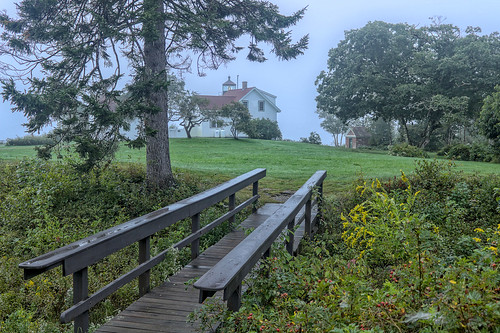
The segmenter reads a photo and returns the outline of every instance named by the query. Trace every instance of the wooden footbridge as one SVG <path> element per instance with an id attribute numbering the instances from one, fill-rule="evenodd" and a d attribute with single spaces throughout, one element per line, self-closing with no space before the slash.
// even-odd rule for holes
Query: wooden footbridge
<path id="1" fill-rule="evenodd" d="M 257 209 L 258 191 L 258 181 L 266 175 L 266 169 L 256 169 L 206 191 L 125 223 L 119 225 L 20 264 L 26 280 L 61 265 L 63 275 L 73 275 L 73 306 L 62 313 L 60 319 L 62 323 L 74 322 L 74 332 L 87 332 L 89 327 L 89 312 L 91 308 L 126 284 L 138 277 L 140 298 L 110 321 L 99 328 L 96 332 L 196 332 L 196 324 L 187 323 L 187 316 L 198 308 L 203 300 L 219 292 L 230 310 L 238 310 L 241 303 L 242 281 L 260 259 L 269 255 L 272 245 L 282 233 L 289 232 L 286 248 L 291 253 L 295 252 L 303 235 L 311 235 L 317 218 L 322 197 L 322 187 L 327 171 L 318 171 L 283 204 L 267 204 Z M 190 245 L 192 261 L 162 285 L 150 290 L 150 269 L 161 262 L 171 249 L 166 249 L 154 257 L 150 256 L 150 237 L 186 218 L 192 218 L 192 233 L 173 247 L 179 249 Z M 93 264 L 135 242 L 139 244 L 138 266 L 91 295 L 88 295 L 88 267 Z M 200 253 L 199 242 L 202 236 L 225 221 L 234 222 L 236 214 L 252 205 L 252 214 L 242 223 L 213 246 Z M 204 227 L 200 228 L 200 213 L 211 206 L 227 199 L 229 211 Z M 236 193 L 251 185 L 253 196 L 236 206 Z M 185 286 L 186 281 L 198 278 L 194 285 Z M 248 236 L 246 230 L 253 230 Z"/>

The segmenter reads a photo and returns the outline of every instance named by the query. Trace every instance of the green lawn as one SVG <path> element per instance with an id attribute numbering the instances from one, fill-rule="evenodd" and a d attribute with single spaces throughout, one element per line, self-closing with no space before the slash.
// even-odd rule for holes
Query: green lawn
<path id="1" fill-rule="evenodd" d="M 267 169 L 267 178 L 261 181 L 261 188 L 272 195 L 285 190 L 295 190 L 317 170 L 327 170 L 328 176 L 325 185 L 325 193 L 333 193 L 349 184 L 362 174 L 366 178 L 378 178 L 382 179 L 399 176 L 401 170 L 409 172 L 415 168 L 415 158 L 409 158 L 390 156 L 387 152 L 373 151 L 359 151 L 294 142 L 253 140 L 241 139 L 195 138 L 191 139 L 171 139 L 171 157 L 173 167 L 178 170 L 187 170 L 217 181 L 221 181 L 260 167 Z M 469 173 L 492 174 L 500 174 L 500 164 L 458 161 L 456 164 L 459 170 Z M 12 147 L 0 146 L 0 160 L 9 160 L 36 155 L 32 147 Z M 134 150 L 122 147 L 117 154 L 117 161 L 145 163 L 145 150 Z"/>

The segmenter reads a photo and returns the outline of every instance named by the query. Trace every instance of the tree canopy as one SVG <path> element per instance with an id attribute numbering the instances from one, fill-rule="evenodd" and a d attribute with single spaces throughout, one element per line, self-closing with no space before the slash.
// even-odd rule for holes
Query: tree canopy
<path id="1" fill-rule="evenodd" d="M 329 51 L 328 69 L 321 72 L 316 81 L 318 95 L 316 99 L 319 112 L 325 112 L 333 114 L 344 122 L 366 116 L 387 120 L 397 120 L 404 138 L 411 144 L 423 147 L 429 144 L 431 137 L 446 127 L 450 128 L 452 121 L 462 127 L 471 125 L 464 120 L 478 118 L 484 96 L 492 92 L 496 83 L 500 81 L 500 35 L 497 33 L 481 36 L 479 28 L 468 28 L 464 37 L 459 28 L 452 25 L 435 22 L 431 26 L 418 27 L 403 23 L 393 24 L 377 21 L 368 23 L 364 28 L 347 31 L 344 39 L 334 48 Z"/>
<path id="2" fill-rule="evenodd" d="M 488 96 L 486 98 L 480 114 L 479 123 L 479 127 L 481 131 L 488 139 L 492 141 L 495 152 L 497 157 L 500 157 L 500 86 L 496 86 L 495 92 Z"/>
<path id="3" fill-rule="evenodd" d="M 225 105 L 218 111 L 218 116 L 223 119 L 224 125 L 230 126 L 230 130 L 232 135 L 234 139 L 238 139 L 238 132 L 246 132 L 250 125 L 251 115 L 247 107 L 243 104 L 239 102 L 232 102 Z"/>
<path id="4" fill-rule="evenodd" d="M 170 163 L 168 140 L 168 88 L 167 69 L 172 68 L 189 68 L 193 65 L 201 74 L 206 68 L 214 69 L 235 58 L 237 53 L 242 50 L 241 37 L 248 36 L 247 59 L 261 62 L 267 60 L 261 44 L 271 44 L 274 55 L 283 60 L 290 60 L 303 53 L 308 43 L 308 35 L 293 43 L 289 29 L 302 18 L 305 8 L 289 16 L 280 14 L 277 6 L 267 1 L 253 0 L 191 0 L 187 1 L 135 0 L 23 0 L 18 5 L 18 18 L 9 17 L 4 13 L 0 14 L 1 37 L 4 44 L 0 51 L 0 55 L 13 57 L 17 65 L 5 63 L 1 67 L 4 71 L 3 92 L 3 98 L 14 104 L 14 110 L 24 113 L 28 119 L 27 132 L 35 132 L 50 124 L 58 125 L 52 136 L 59 142 L 74 142 L 74 148 L 84 160 L 84 169 L 89 169 L 101 161 L 109 159 L 120 140 L 127 140 L 133 147 L 147 146 L 148 181 L 157 185 L 164 185 L 173 181 Z M 129 129 L 131 119 L 140 119 L 139 136 L 134 139 L 124 137 L 122 133 Z M 26 86 L 21 87 L 15 82 L 20 78 Z M 50 146 L 41 154 L 47 156 Z"/>

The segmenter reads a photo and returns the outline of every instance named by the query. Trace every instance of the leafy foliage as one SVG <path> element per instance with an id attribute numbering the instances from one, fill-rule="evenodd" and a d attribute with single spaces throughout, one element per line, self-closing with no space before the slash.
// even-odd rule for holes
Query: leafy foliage
<path id="1" fill-rule="evenodd" d="M 4 45 L 0 52 L 15 59 L 20 67 L 3 66 L 9 79 L 2 82 L 4 100 L 9 100 L 14 106 L 14 111 L 21 112 L 28 118 L 27 131 L 33 134 L 48 125 L 56 124 L 57 128 L 51 135 L 55 143 L 47 145 L 45 150 L 40 150 L 40 156 L 48 157 L 55 144 L 72 142 L 71 148 L 84 160 L 83 169 L 89 171 L 96 165 L 108 162 L 116 151 L 118 141 L 127 140 L 132 147 L 147 146 L 148 179 L 152 185 L 168 185 L 173 181 L 168 144 L 168 68 L 190 69 L 192 61 L 190 55 L 196 55 L 196 66 L 201 75 L 205 68 L 215 69 L 233 59 L 244 48 L 238 44 L 243 36 L 250 36 L 247 59 L 261 62 L 266 60 L 261 44 L 271 44 L 271 50 L 279 59 L 290 60 L 300 55 L 307 48 L 308 35 L 293 43 L 289 29 L 303 17 L 305 8 L 288 16 L 279 14 L 278 7 L 267 1 L 248 0 L 224 1 L 203 0 L 197 1 L 125 0 L 107 1 L 103 0 L 65 1 L 44 0 L 40 1 L 23 0 L 17 7 L 19 18 L 11 18 L 5 13 L 0 14 L 1 35 Z M 139 118 L 139 136 L 135 138 L 125 137 L 124 133 L 130 129 L 130 122 Z M 25 91 L 19 89 L 16 79 L 20 79 L 28 86 Z"/>
<path id="2" fill-rule="evenodd" d="M 500 59 L 498 55 L 500 48 L 500 36 L 496 33 L 481 36 L 479 28 L 468 28 L 464 37 L 459 28 L 435 20 L 432 25 L 419 27 L 403 23 L 394 24 L 378 21 L 368 23 L 364 28 L 347 31 L 343 40 L 329 52 L 328 69 L 321 72 L 316 81 L 318 93 L 317 102 L 318 112 L 331 113 L 344 122 L 369 116 L 386 120 L 397 120 L 404 139 L 412 145 L 422 147 L 429 145 L 433 136 L 439 134 L 444 142 L 449 144 L 451 139 L 459 134 L 460 130 L 464 131 L 474 126 L 473 121 L 478 118 L 484 96 L 492 92 L 495 85 L 500 79 Z M 410 124 L 417 131 L 415 135 L 410 134 Z"/>
<path id="3" fill-rule="evenodd" d="M 389 148 L 390 152 L 390 154 L 395 156 L 410 157 L 416 157 L 425 158 L 429 157 L 428 154 L 421 149 L 417 147 L 410 145 L 407 143 L 400 143 L 402 144 L 397 144 L 392 146 Z"/>
<path id="4" fill-rule="evenodd" d="M 217 312 L 197 312 L 205 323 L 222 320 L 220 332 L 356 332 L 360 331 L 383 332 L 494 332 L 500 319 L 500 310 L 498 302 L 500 277 L 498 247 L 500 239 L 500 221 L 494 189 L 500 182 L 498 177 L 465 177 L 454 170 L 452 164 L 423 161 L 418 163 L 416 173 L 384 182 L 359 180 L 353 192 L 326 202 L 322 231 L 303 250 L 301 254 L 294 258 L 284 251 L 274 248 L 274 256 L 264 261 L 248 283 L 248 289 L 243 298 L 243 305 L 239 312 L 229 313 L 213 306 L 209 309 Z M 431 211 L 441 211 L 444 215 L 434 216 Z M 344 225 L 340 224 L 343 210 Z"/>
<path id="5" fill-rule="evenodd" d="M 323 119 L 321 123 L 321 127 L 328 132 L 331 133 L 334 139 L 334 146 L 340 146 L 344 135 L 348 129 L 348 126 L 342 121 L 334 115 L 330 113 L 323 111 L 317 110 L 318 116 L 319 114 L 320 119 Z"/>
<path id="6" fill-rule="evenodd" d="M 82 175 L 75 173 L 71 163 L 61 161 L 54 163 L 32 159 L 13 164 L 0 163 L 0 332 L 53 332 L 70 331 L 70 325 L 61 325 L 58 321 L 60 314 L 72 305 L 71 277 L 62 277 L 60 269 L 55 269 L 27 281 L 23 281 L 22 272 L 18 267 L 19 263 L 129 220 L 155 210 L 204 190 L 207 182 L 186 173 L 176 173 L 177 185 L 171 188 L 154 191 L 148 188 L 144 166 L 136 165 L 121 166 L 113 165 L 101 172 Z M 89 267 L 89 290 L 94 292 L 137 265 L 138 246 L 132 245 Z M 95 325 L 104 322 L 137 298 L 137 283 L 133 282 L 125 286 L 91 310 L 91 322 Z M 168 248 L 191 232 L 190 221 L 182 221 L 150 238 L 152 256 Z M 166 260 L 152 270 L 152 285 L 156 286 L 190 260 L 188 248 L 170 253 Z M 202 238 L 200 244 L 202 250 L 211 245 L 231 229 L 225 223 Z M 222 202 L 203 212 L 201 216 L 202 226 L 228 211 Z"/>
<path id="7" fill-rule="evenodd" d="M 51 139 L 44 135 L 40 136 L 26 135 L 26 136 L 20 138 L 18 137 L 14 139 L 7 139 L 6 142 L 6 146 L 35 146 L 49 144 L 53 141 Z"/>
<path id="8" fill-rule="evenodd" d="M 477 143 L 473 144 L 457 144 L 445 147 L 438 152 L 438 155 L 445 156 L 450 159 L 469 161 L 480 161 L 485 162 L 500 161 L 499 159 L 495 157 L 495 152 L 493 147 L 485 143 Z"/>
<path id="9" fill-rule="evenodd" d="M 223 119 L 225 125 L 230 126 L 230 130 L 234 139 L 238 139 L 238 132 L 245 132 L 249 129 L 251 132 L 250 124 L 251 116 L 249 111 L 247 107 L 241 103 L 237 102 L 231 102 L 231 103 L 224 105 L 220 111 L 218 112 L 218 116 Z"/>
<path id="10" fill-rule="evenodd" d="M 245 129 L 245 133 L 251 138 L 255 139 L 272 140 L 280 140 L 282 137 L 282 135 L 277 122 L 266 118 L 260 118 L 256 119 L 252 119 L 249 121 L 248 128 Z"/>
<path id="11" fill-rule="evenodd" d="M 480 114 L 479 121 L 480 130 L 487 138 L 491 140 L 493 144 L 493 148 L 496 152 L 496 156 L 500 158 L 500 86 L 497 86 L 494 92 L 484 100 L 484 104 Z"/>
<path id="12" fill-rule="evenodd" d="M 311 132 L 309 137 L 307 138 L 300 138 L 300 141 L 304 143 L 308 143 L 312 144 L 321 145 L 321 139 L 318 133 L 314 132 Z"/>

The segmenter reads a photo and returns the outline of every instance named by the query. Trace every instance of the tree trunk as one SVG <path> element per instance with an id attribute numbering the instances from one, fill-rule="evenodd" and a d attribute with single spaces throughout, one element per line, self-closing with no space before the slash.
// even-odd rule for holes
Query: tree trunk
<path id="1" fill-rule="evenodd" d="M 185 131 L 187 136 L 187 138 L 191 139 L 191 135 L 190 133 L 193 127 L 192 127 L 188 125 L 189 126 L 184 126 Z"/>
<path id="2" fill-rule="evenodd" d="M 409 132 L 406 121 L 405 120 L 401 120 L 401 122 L 402 122 L 405 133 L 405 140 L 407 144 L 412 145 L 412 142 L 409 135 Z"/>
<path id="3" fill-rule="evenodd" d="M 168 113 L 167 94 L 166 87 L 150 93 L 151 103 L 161 111 L 146 115 L 145 120 L 145 126 L 155 131 L 155 135 L 147 137 L 146 161 L 147 159 L 147 178 L 150 185 L 161 187 L 171 185 L 174 180 L 170 162 L 168 132 Z M 162 79 L 167 80 L 166 74 L 165 31 L 163 16 L 164 12 L 163 2 L 160 0 L 144 0 L 144 10 L 150 13 L 144 17 L 154 17 L 153 22 L 144 22 L 143 28 L 145 34 L 144 55 L 144 62 L 146 74 L 148 79 L 155 80 Z"/>

